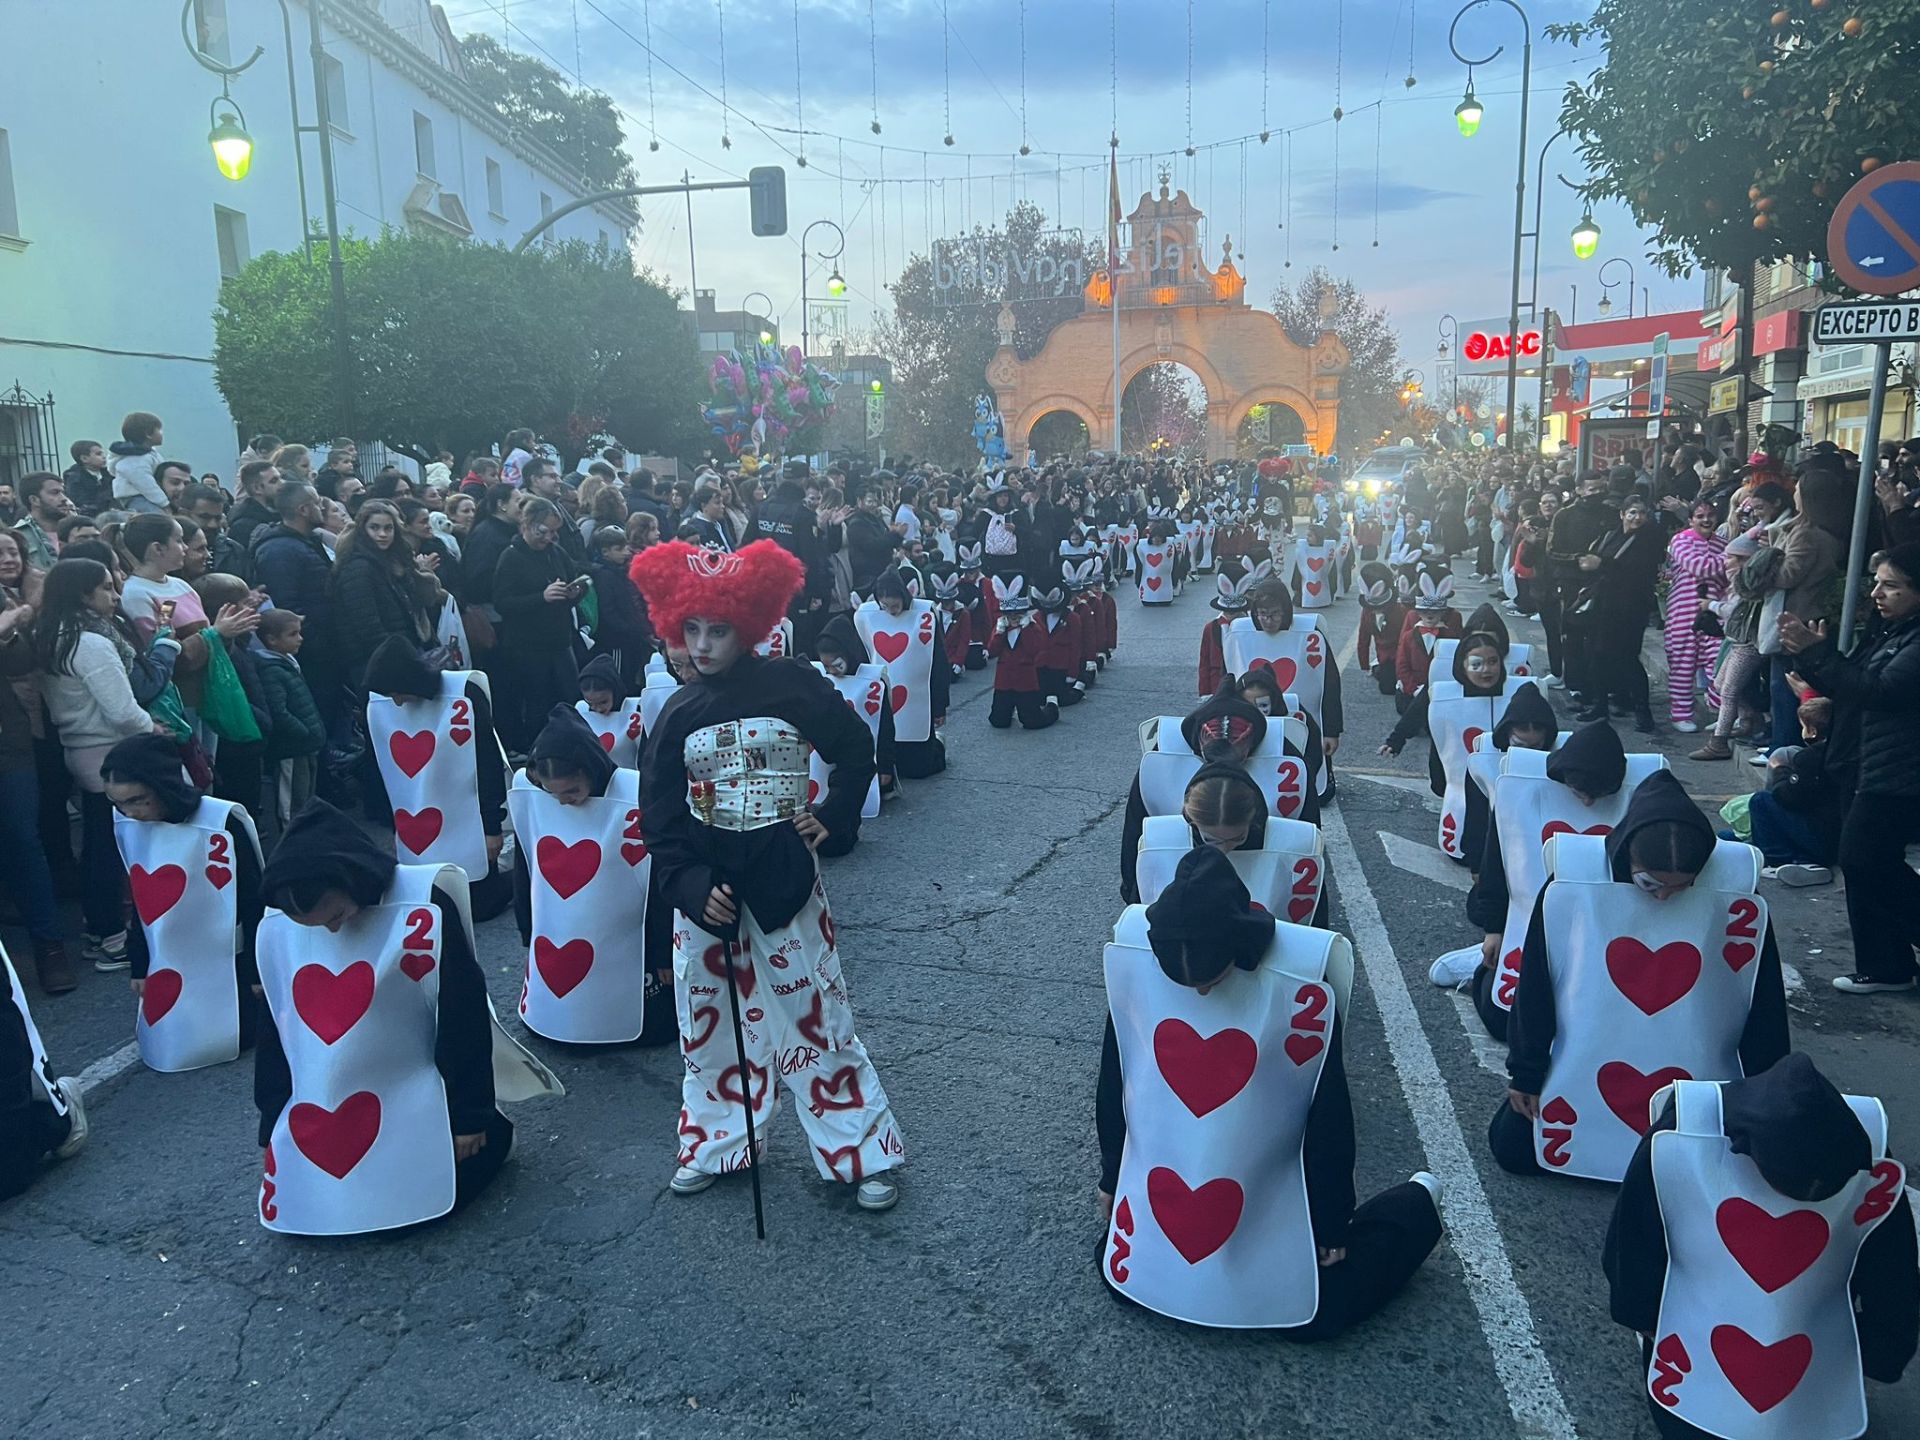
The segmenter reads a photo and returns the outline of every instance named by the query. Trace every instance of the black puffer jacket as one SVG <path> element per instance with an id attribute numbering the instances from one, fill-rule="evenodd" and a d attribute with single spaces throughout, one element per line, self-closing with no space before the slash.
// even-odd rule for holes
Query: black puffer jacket
<path id="1" fill-rule="evenodd" d="M 1857 791 L 1863 794 L 1920 795 L 1920 642 L 1920 616 L 1912 616 L 1902 622 L 1872 631 L 1853 657 L 1842 657 L 1829 641 L 1801 653 L 1793 667 L 1845 712 L 1857 711 L 1859 744 Z"/>

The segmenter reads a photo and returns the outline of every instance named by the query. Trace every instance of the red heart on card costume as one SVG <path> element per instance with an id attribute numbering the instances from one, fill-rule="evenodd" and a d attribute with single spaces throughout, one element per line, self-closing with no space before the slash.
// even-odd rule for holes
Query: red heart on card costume
<path id="1" fill-rule="evenodd" d="M 756 986 L 756 973 L 749 958 L 743 955 L 729 958 L 726 944 L 714 944 L 707 947 L 703 956 L 703 965 L 708 972 L 718 978 L 725 979 L 730 965 L 738 992 L 742 999 L 751 999 Z"/>
<path id="2" fill-rule="evenodd" d="M 151 925 L 164 916 L 183 896 L 187 878 L 185 870 L 179 865 L 164 865 L 149 871 L 138 865 L 129 868 L 128 878 L 133 900 L 143 924 Z"/>
<path id="3" fill-rule="evenodd" d="M 587 939 L 575 939 L 557 945 L 543 936 L 535 936 L 533 943 L 533 957 L 536 968 L 549 989 L 558 998 L 563 998 L 582 982 L 593 966 L 595 957 L 593 947 Z"/>
<path id="4" fill-rule="evenodd" d="M 1290 657 L 1284 657 L 1278 660 L 1258 659 L 1253 661 L 1250 668 L 1266 670 L 1271 673 L 1276 684 L 1283 693 L 1290 689 L 1297 677 L 1298 671 L 1297 661 Z"/>
<path id="5" fill-rule="evenodd" d="M 394 764 L 409 778 L 415 778 L 431 759 L 436 747 L 436 736 L 431 730 L 410 734 L 396 731 L 390 738 L 389 748 Z"/>
<path id="6" fill-rule="evenodd" d="M 444 823 L 444 813 L 436 806 L 416 812 L 399 809 L 394 810 L 395 835 L 406 848 L 416 855 L 424 854 L 441 833 Z"/>
<path id="7" fill-rule="evenodd" d="M 381 1106 L 378 1096 L 367 1090 L 349 1096 L 332 1111 L 311 1103 L 294 1104 L 289 1114 L 289 1129 L 296 1148 L 318 1168 L 342 1180 L 359 1164 L 376 1140 L 381 1126 Z"/>
<path id="8" fill-rule="evenodd" d="M 1462 852 L 1459 836 L 1459 818 L 1450 811 L 1442 815 L 1440 830 L 1442 850 L 1450 856 L 1458 857 Z"/>
<path id="9" fill-rule="evenodd" d="M 897 715 L 904 707 L 910 697 L 906 687 L 896 685 L 891 689 L 890 702 L 892 712 Z"/>
<path id="10" fill-rule="evenodd" d="M 1572 1125 L 1578 1123 L 1578 1114 L 1570 1104 L 1562 1097 L 1557 1097 L 1544 1105 L 1540 1114 L 1544 1122 L 1557 1125 Z"/>
<path id="11" fill-rule="evenodd" d="M 222 890 L 231 882 L 232 872 L 227 866 L 210 863 L 205 867 L 205 875 L 209 882 L 218 890 Z"/>
<path id="12" fill-rule="evenodd" d="M 883 661 L 892 662 L 899 660 L 904 653 L 911 639 L 910 635 L 904 632 L 898 633 L 876 632 L 873 637 L 872 649 Z"/>
<path id="13" fill-rule="evenodd" d="M 1303 1066 L 1320 1053 L 1325 1043 L 1322 1037 L 1316 1035 L 1295 1033 L 1288 1036 L 1284 1043 L 1284 1049 L 1289 1057 L 1296 1066 Z"/>
<path id="14" fill-rule="evenodd" d="M 1690 1073 L 1678 1067 L 1665 1067 L 1649 1075 L 1624 1062 L 1615 1061 L 1602 1065 L 1596 1075 L 1596 1083 L 1602 1099 L 1617 1117 L 1637 1133 L 1644 1135 L 1651 1126 L 1649 1107 L 1655 1092 L 1676 1081 L 1693 1079 Z"/>
<path id="15" fill-rule="evenodd" d="M 1603 824 L 1583 829 L 1577 829 L 1567 822 L 1560 820 L 1550 820 L 1541 829 L 1541 841 L 1543 845 L 1556 835 L 1567 834 L 1604 837 L 1611 833 L 1612 826 Z"/>
<path id="16" fill-rule="evenodd" d="M 1205 1038 L 1183 1020 L 1167 1019 L 1156 1027 L 1152 1041 L 1159 1072 L 1184 1105 L 1198 1118 L 1226 1104 L 1244 1089 L 1257 1066 L 1257 1044 L 1247 1032 L 1232 1027 Z"/>
<path id="17" fill-rule="evenodd" d="M 614 748 L 617 737 L 611 732 L 603 732 L 598 735 L 598 740 L 603 750 L 610 755 Z"/>
<path id="18" fill-rule="evenodd" d="M 436 962 L 430 954 L 418 952 L 408 952 L 403 954 L 399 963 L 400 970 L 411 980 L 418 983 L 435 968 Z"/>
<path id="19" fill-rule="evenodd" d="M 1688 994 L 1700 976 L 1702 958 L 1698 948 L 1687 942 L 1675 940 L 1653 951 L 1635 937 L 1621 936 L 1607 942 L 1606 965 L 1614 984 L 1627 999 L 1646 1015 L 1653 1016 Z"/>
<path id="20" fill-rule="evenodd" d="M 1729 941 L 1723 948 L 1723 961 L 1736 973 L 1757 957 L 1758 951 L 1754 943 L 1741 941 Z"/>
<path id="21" fill-rule="evenodd" d="M 1478 739 L 1487 732 L 1481 727 L 1467 727 L 1463 733 L 1463 745 L 1468 754 L 1475 753 L 1475 746 Z"/>
<path id="22" fill-rule="evenodd" d="M 351 1030 L 368 1011 L 375 992 L 375 971 L 368 961 L 357 961 L 337 974 L 319 964 L 307 964 L 296 972 L 292 984 L 292 996 L 296 1012 L 307 1026 L 327 1045 L 331 1045 Z"/>
<path id="23" fill-rule="evenodd" d="M 1291 897 L 1287 905 L 1287 912 L 1289 921 L 1296 924 L 1304 924 L 1317 907 L 1317 899 L 1311 895 Z"/>
<path id="24" fill-rule="evenodd" d="M 150 1027 L 158 1023 L 174 1006 L 182 991 L 183 977 L 180 971 L 169 969 L 151 970 L 147 977 L 142 991 L 140 1006 L 145 1023 Z"/>
<path id="25" fill-rule="evenodd" d="M 1237 1226 L 1244 1206 L 1244 1193 L 1239 1183 L 1223 1176 L 1192 1189 L 1172 1168 L 1156 1167 L 1149 1171 L 1147 1186 L 1149 1206 L 1164 1235 L 1189 1264 L 1197 1264 L 1222 1248 Z"/>
<path id="26" fill-rule="evenodd" d="M 855 1066 L 848 1065 L 835 1072 L 831 1077 L 813 1077 L 810 1087 L 812 1106 L 816 1112 L 831 1110 L 860 1110 L 865 1104 Z"/>
<path id="27" fill-rule="evenodd" d="M 1745 1199 L 1735 1198 L 1722 1202 L 1715 1214 L 1716 1228 L 1729 1253 L 1762 1290 L 1771 1295 L 1803 1274 L 1825 1249 L 1831 1234 L 1826 1219 L 1814 1210 L 1796 1210 L 1777 1217 Z"/>
<path id="28" fill-rule="evenodd" d="M 1151 591 L 1157 591 L 1163 584 L 1162 577 L 1156 575 L 1146 577 L 1144 583 L 1147 589 Z"/>
<path id="29" fill-rule="evenodd" d="M 1309 571 L 1317 575 L 1325 566 L 1327 557 L 1323 556 L 1316 557 L 1306 557 L 1303 562 Z"/>
<path id="30" fill-rule="evenodd" d="M 806 802 L 810 807 L 817 801 L 821 788 L 818 781 L 810 778 L 808 784 Z"/>
<path id="31" fill-rule="evenodd" d="M 1742 1328 L 1732 1325 L 1717 1325 L 1710 1334 L 1711 1349 L 1729 1383 L 1757 1413 L 1765 1413 L 1789 1396 L 1805 1376 L 1813 1355 L 1812 1339 L 1806 1334 L 1794 1334 L 1772 1344 L 1762 1344 Z"/>
<path id="32" fill-rule="evenodd" d="M 598 871 L 602 856 L 600 845 L 592 839 L 584 839 L 569 845 L 552 836 L 542 836 L 536 845 L 536 858 L 541 874 L 561 900 L 569 899 L 587 885 Z"/>

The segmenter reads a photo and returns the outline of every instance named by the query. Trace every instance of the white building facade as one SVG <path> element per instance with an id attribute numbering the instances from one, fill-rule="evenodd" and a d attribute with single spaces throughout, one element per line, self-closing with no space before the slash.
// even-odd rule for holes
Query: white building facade
<path id="1" fill-rule="evenodd" d="M 132 409 L 159 413 L 167 426 L 163 450 L 231 483 L 237 430 L 213 381 L 213 316 L 222 279 L 261 252 L 301 248 L 303 208 L 295 144 L 305 165 L 305 211 L 316 228 L 324 216 L 317 136 L 294 134 L 289 77 L 302 125 L 317 120 L 307 4 L 321 5 L 340 229 L 363 236 L 408 226 L 510 245 L 546 214 L 591 191 L 563 158 L 502 120 L 466 80 L 444 11 L 426 0 L 250 0 L 192 0 L 187 25 L 210 58 L 232 65 L 264 52 L 231 86 L 255 145 L 250 173 L 237 183 L 220 176 L 207 141 L 210 102 L 220 94 L 221 78 L 196 62 L 182 37 L 181 0 L 59 0 L 59 4 L 0 4 L 0 52 L 17 58 L 0 96 L 0 482 L 31 468 L 65 469 L 75 439 L 118 440 L 120 419 Z M 585 207 L 556 223 L 549 235 L 626 250 L 639 220 L 628 201 Z M 285 436 L 324 445 L 329 436 Z"/>

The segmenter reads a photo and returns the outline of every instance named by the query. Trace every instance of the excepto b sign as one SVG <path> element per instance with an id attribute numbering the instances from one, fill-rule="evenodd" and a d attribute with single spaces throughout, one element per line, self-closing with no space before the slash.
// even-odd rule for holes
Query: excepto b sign
<path id="1" fill-rule="evenodd" d="M 1888 343 L 1920 339 L 1920 302 L 1866 303 L 1824 305 L 1815 311 L 1813 340 L 1820 344 Z"/>

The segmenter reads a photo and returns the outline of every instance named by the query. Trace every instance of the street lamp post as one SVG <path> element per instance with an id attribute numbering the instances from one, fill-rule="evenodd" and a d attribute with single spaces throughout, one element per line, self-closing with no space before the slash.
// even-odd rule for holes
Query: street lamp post
<path id="1" fill-rule="evenodd" d="M 1456 413 L 1458 408 L 1458 357 L 1455 351 L 1457 347 L 1457 319 L 1449 312 L 1440 317 L 1438 342 L 1440 355 L 1448 360 L 1450 388 L 1449 409 Z"/>
<path id="2" fill-rule="evenodd" d="M 822 261 L 835 262 L 844 253 L 845 239 L 841 227 L 831 220 L 819 219 L 805 227 L 801 239 L 802 262 L 802 348 L 803 363 L 809 352 L 809 306 L 808 295 L 810 258 L 809 238 L 813 229 L 823 226 L 832 231 L 835 238 L 835 248 L 830 251 L 822 250 L 816 257 Z M 839 271 L 836 262 L 828 281 L 829 294 L 836 298 L 845 292 L 845 282 Z"/>
<path id="3" fill-rule="evenodd" d="M 1510 297 L 1508 374 L 1507 379 L 1508 449 L 1513 449 L 1518 376 L 1518 346 L 1522 250 L 1525 221 L 1525 163 L 1528 147 L 1529 100 L 1531 65 L 1531 21 L 1526 11 L 1514 0 L 1498 0 L 1514 11 L 1523 26 L 1522 76 L 1520 90 L 1519 135 Z M 1455 58 L 1472 69 L 1493 62 L 1505 49 L 1501 45 L 1484 57 L 1474 58 L 1460 52 L 1454 36 L 1459 23 L 1469 12 L 1494 0 L 1469 0 L 1455 16 L 1449 31 L 1449 46 Z M 1467 96 L 1456 113 L 1463 135 L 1471 135 L 1478 126 L 1481 110 L 1469 82 Z M 1467 123 L 1471 105 L 1472 127 Z"/>
<path id="4" fill-rule="evenodd" d="M 1611 314 L 1613 306 L 1608 292 L 1620 284 L 1619 280 L 1607 280 L 1608 271 L 1615 265 L 1627 266 L 1626 288 L 1629 319 L 1634 317 L 1634 303 L 1635 271 L 1632 261 L 1626 257 L 1616 256 L 1604 262 L 1598 271 L 1598 279 L 1604 292 L 1598 306 L 1599 313 L 1604 317 Z"/>
<path id="5" fill-rule="evenodd" d="M 300 123 L 290 14 L 286 0 L 280 0 L 288 59 L 288 88 L 295 156 L 296 176 L 301 201 L 303 246 L 309 246 L 304 169 L 299 146 L 301 134 L 315 134 L 321 163 L 324 220 L 328 244 L 337 428 L 342 434 L 353 435 L 353 393 L 343 260 L 340 241 L 330 107 L 324 66 L 325 54 L 321 14 L 325 0 L 305 0 L 309 26 L 309 44 L 315 95 L 316 123 L 310 126 Z M 233 113 L 217 117 L 210 138 L 221 173 L 236 181 L 248 174 L 253 146 L 238 106 L 227 93 L 231 79 L 247 70 L 265 55 L 261 46 L 238 65 L 223 64 L 201 50 L 192 32 L 193 0 L 185 0 L 181 14 L 182 39 L 197 64 L 223 78 L 223 92 L 214 109 L 225 100 Z"/>
<path id="6" fill-rule="evenodd" d="M 759 297 L 765 304 L 765 314 L 758 332 L 758 339 L 761 344 L 772 343 L 772 318 L 773 302 L 764 292 L 755 291 L 746 293 L 740 305 L 749 314 L 755 313 L 747 308 L 748 302 Z"/>

